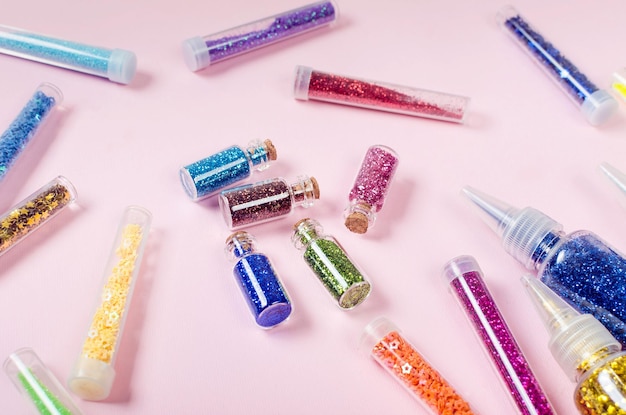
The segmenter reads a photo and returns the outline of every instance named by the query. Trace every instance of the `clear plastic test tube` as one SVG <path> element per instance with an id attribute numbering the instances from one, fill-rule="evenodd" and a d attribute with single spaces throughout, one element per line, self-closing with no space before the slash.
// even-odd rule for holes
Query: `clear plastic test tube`
<path id="1" fill-rule="evenodd" d="M 97 302 L 97 306 L 79 357 L 68 380 L 69 389 L 84 400 L 101 400 L 108 397 L 115 377 L 114 365 L 126 320 L 149 231 L 152 216 L 146 209 L 136 206 L 128 206 L 125 211 L 117 232 L 112 251 L 106 266 L 103 286 Z"/>
<path id="2" fill-rule="evenodd" d="M 134 53 L 126 50 L 104 48 L 51 37 L 46 35 L 39 34 L 12 27 L 0 25 L 0 53 L 18 57 L 80 72 L 107 78 L 111 81 L 127 85 L 135 75 L 136 65 L 136 57 Z"/>
<path id="3" fill-rule="evenodd" d="M 373 81 L 324 72 L 305 66 L 297 66 L 295 71 L 294 92 L 294 97 L 299 100 L 314 100 L 414 116 L 460 123 L 464 122 L 470 99 L 466 97 L 405 86 L 401 86 L 385 82 Z"/>
<path id="4" fill-rule="evenodd" d="M 595 126 L 601 125 L 609 119 L 617 109 L 617 102 L 607 91 L 600 89 L 592 82 L 570 61 L 553 45 L 540 34 L 511 6 L 506 6 L 497 13 L 497 21 L 517 44 L 526 52 L 560 88 L 582 112 L 589 123 Z"/>
<path id="5" fill-rule="evenodd" d="M 331 24 L 337 20 L 339 11 L 334 0 L 326 0 L 313 3 L 216 33 L 200 37 L 199 36 L 188 39 L 183 42 L 183 55 L 186 63 L 190 70 L 195 71 L 205 68 L 216 63 L 307 32 Z"/>

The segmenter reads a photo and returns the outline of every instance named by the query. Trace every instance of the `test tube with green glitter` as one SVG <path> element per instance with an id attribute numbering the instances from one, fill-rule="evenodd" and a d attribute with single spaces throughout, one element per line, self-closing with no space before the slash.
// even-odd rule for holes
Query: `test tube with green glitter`
<path id="1" fill-rule="evenodd" d="M 4 371 L 12 382 L 37 412 L 42 415 L 79 415 L 83 413 L 78 409 L 67 391 L 31 348 L 22 348 L 11 354 L 4 362 Z"/>
<path id="2" fill-rule="evenodd" d="M 303 258 L 329 292 L 335 299 L 341 309 L 352 309 L 364 301 L 371 291 L 371 285 L 366 279 L 364 275 L 350 258 L 334 237 L 323 234 L 323 229 L 317 220 L 306 218 L 297 222 L 294 226 L 294 232 L 292 236 L 292 241 L 297 249 L 303 250 Z"/>

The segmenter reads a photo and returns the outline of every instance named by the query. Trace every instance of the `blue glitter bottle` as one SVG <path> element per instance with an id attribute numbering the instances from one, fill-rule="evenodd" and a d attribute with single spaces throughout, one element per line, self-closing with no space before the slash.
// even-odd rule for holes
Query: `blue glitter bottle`
<path id="1" fill-rule="evenodd" d="M 622 344 L 626 343 L 626 258 L 590 231 L 578 231 L 568 234 L 562 231 L 562 225 L 536 209 L 529 207 L 518 209 L 469 187 L 464 187 L 463 192 L 474 204 L 478 206 L 487 222 L 501 239 L 504 249 L 527 268 L 537 272 L 537 277 L 557 294 L 580 312 L 594 315 Z"/>
<path id="2" fill-rule="evenodd" d="M 0 52 L 9 55 L 106 78 L 116 83 L 128 84 L 135 75 L 136 65 L 136 58 L 134 53 L 120 49 L 110 49 L 87 45 L 29 32 L 19 29 L 0 25 Z"/>
<path id="3" fill-rule="evenodd" d="M 276 160 L 277 156 L 276 149 L 270 140 L 261 141 L 257 140 L 251 142 L 245 150 L 238 146 L 233 146 L 181 168 L 179 172 L 180 178 L 184 188 L 191 199 L 197 201 L 213 195 L 235 183 L 240 182 L 250 177 L 253 168 L 260 171 L 269 167 L 271 161 Z"/>
<path id="4" fill-rule="evenodd" d="M 0 180 L 2 180 L 8 171 L 44 122 L 54 107 L 62 101 L 62 92 L 55 86 L 48 83 L 44 83 L 38 87 L 34 94 L 27 103 L 18 115 L 0 137 Z"/>
<path id="5" fill-rule="evenodd" d="M 226 251 L 230 258 L 237 261 L 233 269 L 233 273 L 257 324 L 263 328 L 271 328 L 285 321 L 291 314 L 292 308 L 289 298 L 267 256 L 256 252 L 256 241 L 252 235 L 244 231 L 240 231 L 229 236 L 226 242 Z"/>
<path id="6" fill-rule="evenodd" d="M 593 83 L 553 45 L 529 25 L 527 21 L 523 19 L 515 8 L 507 6 L 498 13 L 497 20 L 505 30 L 516 42 L 544 71 L 566 94 L 581 110 L 589 123 L 595 126 L 602 124 L 606 121 L 616 112 L 618 105 L 616 100 L 607 91 L 600 89 Z"/>

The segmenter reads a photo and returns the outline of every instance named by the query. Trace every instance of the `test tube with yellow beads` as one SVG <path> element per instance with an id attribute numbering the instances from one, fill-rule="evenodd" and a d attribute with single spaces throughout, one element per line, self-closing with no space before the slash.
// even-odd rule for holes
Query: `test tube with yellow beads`
<path id="1" fill-rule="evenodd" d="M 97 306 L 79 357 L 68 380 L 68 386 L 73 393 L 85 400 L 100 400 L 108 398 L 115 376 L 114 365 L 124 326 L 147 239 L 152 215 L 146 209 L 132 205 L 126 209 L 118 229 L 113 247 L 105 271 L 104 280 Z"/>

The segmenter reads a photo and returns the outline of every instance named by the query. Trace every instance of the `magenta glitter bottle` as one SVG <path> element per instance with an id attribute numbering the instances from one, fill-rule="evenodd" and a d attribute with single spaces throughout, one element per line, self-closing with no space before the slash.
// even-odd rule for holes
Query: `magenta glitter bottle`
<path id="1" fill-rule="evenodd" d="M 355 233 L 364 234 L 373 225 L 377 214 L 382 208 L 398 164 L 398 158 L 395 151 L 385 145 L 373 145 L 367 151 L 349 195 L 349 204 L 344 212 L 346 228 Z"/>
<path id="2" fill-rule="evenodd" d="M 451 291 L 465 313 L 484 347 L 506 390 L 521 415 L 554 415 L 553 409 L 535 376 L 489 291 L 483 279 L 482 272 L 477 262 L 473 257 L 465 255 L 454 258 L 444 266 L 443 275 L 450 284 Z"/>

